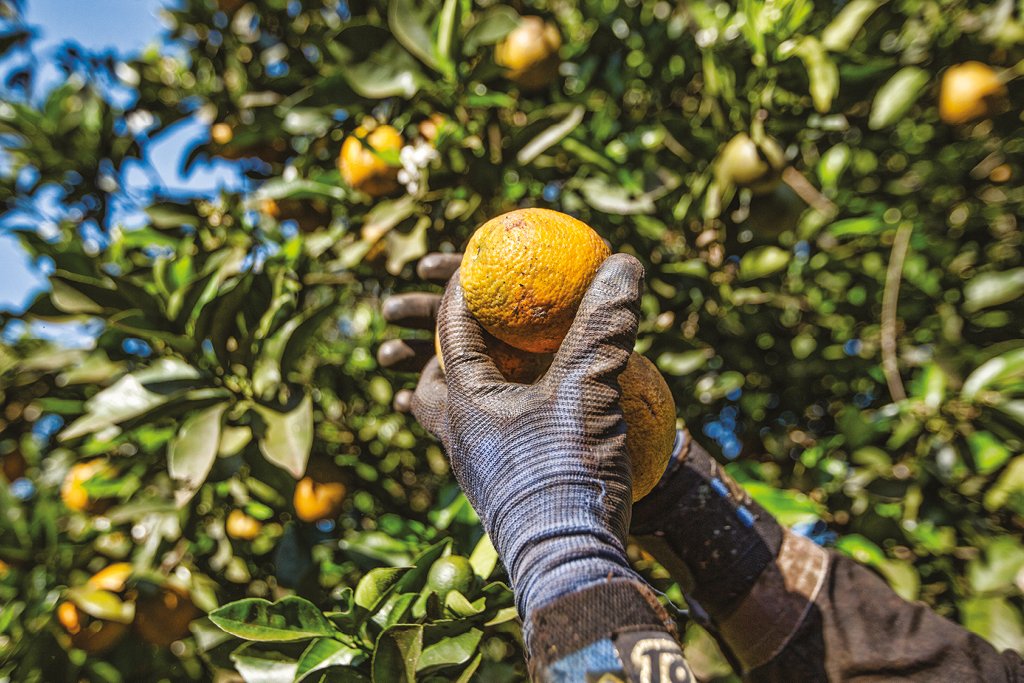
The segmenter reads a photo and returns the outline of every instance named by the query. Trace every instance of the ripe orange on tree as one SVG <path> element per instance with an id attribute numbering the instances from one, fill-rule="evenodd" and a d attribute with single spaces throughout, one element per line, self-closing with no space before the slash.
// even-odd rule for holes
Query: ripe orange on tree
<path id="1" fill-rule="evenodd" d="M 115 472 L 106 460 L 101 458 L 75 464 L 71 467 L 66 475 L 61 487 L 61 497 L 65 505 L 70 509 L 75 511 L 96 512 L 103 508 L 103 501 L 92 498 L 86 488 L 86 483 L 95 477 L 111 476 Z"/>
<path id="2" fill-rule="evenodd" d="M 193 603 L 187 590 L 171 583 L 159 586 L 143 585 L 136 603 L 134 627 L 137 634 L 146 642 L 162 647 L 169 647 L 171 643 L 189 636 L 189 624 L 199 616 L 199 611 Z"/>
<path id="3" fill-rule="evenodd" d="M 69 635 L 72 645 L 91 654 L 100 654 L 114 647 L 127 633 L 129 628 L 128 624 L 92 617 L 69 600 L 58 604 L 56 613 L 57 621 Z"/>
<path id="4" fill-rule="evenodd" d="M 562 43 L 560 33 L 555 25 L 537 16 L 521 17 L 520 23 L 497 46 L 495 52 L 495 62 L 507 70 L 506 75 L 509 79 L 528 90 L 542 89 L 551 83 L 557 75 L 559 64 L 558 52 Z"/>
<path id="5" fill-rule="evenodd" d="M 258 536 L 262 528 L 262 523 L 239 509 L 233 509 L 229 514 L 226 521 L 226 532 L 229 537 L 241 540 L 252 540 Z"/>
<path id="6" fill-rule="evenodd" d="M 375 197 L 391 194 L 399 187 L 397 178 L 399 167 L 390 163 L 387 156 L 396 156 L 404 143 L 402 136 L 395 128 L 389 125 L 379 125 L 371 131 L 362 126 L 344 140 L 339 158 L 339 166 L 343 179 L 348 186 Z"/>
<path id="7" fill-rule="evenodd" d="M 306 522 L 312 522 L 335 517 L 340 513 L 347 491 L 345 485 L 339 481 L 319 481 L 310 476 L 306 476 L 297 483 L 293 498 L 293 505 L 298 518 Z"/>
<path id="8" fill-rule="evenodd" d="M 511 356 L 519 356 L 522 366 L 546 368 L 572 323 L 582 299 L 604 260 L 611 254 L 608 246 L 590 226 L 565 214 L 545 209 L 523 209 L 500 215 L 481 226 L 469 240 L 459 273 L 467 307 L 487 332 L 506 344 L 490 348 Z M 675 440 L 675 403 L 666 383 L 652 363 L 634 352 L 619 377 L 623 415 L 627 425 L 626 447 L 633 468 L 633 498 L 638 500 L 650 492 L 663 473 Z M 506 373 L 507 359 L 498 368 L 512 380 Z"/>
<path id="9" fill-rule="evenodd" d="M 992 114 L 998 101 L 1006 97 L 1007 89 L 997 73 L 992 67 L 977 61 L 968 61 L 948 68 L 943 75 L 940 88 L 939 107 L 940 118 L 947 124 L 963 124 Z"/>
<path id="10" fill-rule="evenodd" d="M 27 468 L 27 463 L 24 457 L 20 451 L 15 450 L 0 457 L 0 470 L 8 482 L 12 482 L 24 476 Z"/>

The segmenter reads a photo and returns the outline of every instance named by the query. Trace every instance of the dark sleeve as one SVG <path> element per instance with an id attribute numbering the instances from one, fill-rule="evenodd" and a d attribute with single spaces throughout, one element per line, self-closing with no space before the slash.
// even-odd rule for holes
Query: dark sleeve
<path id="1" fill-rule="evenodd" d="M 907 602 L 895 594 L 882 578 L 850 558 L 830 552 L 830 566 L 823 588 L 818 593 L 803 623 L 782 651 L 768 663 L 748 673 L 747 679 L 753 681 L 886 681 L 895 680 L 922 681 L 991 682 L 1024 680 L 1024 663 L 1017 652 L 999 652 L 985 640 L 935 613 L 924 604 Z"/>
<path id="2" fill-rule="evenodd" d="M 675 638 L 674 624 L 649 587 L 629 580 L 615 579 L 558 598 L 531 613 L 530 665 L 531 679 L 548 683 L 587 683 L 600 680 L 609 683 L 616 681 L 643 682 L 659 680 L 665 683 L 690 683 L 694 680 Z"/>
<path id="3" fill-rule="evenodd" d="M 634 506 L 632 531 L 683 587 L 695 615 L 712 633 L 733 665 L 750 681 L 887 681 L 895 679 L 925 681 L 1024 681 L 1024 664 L 1016 652 L 1001 653 L 978 636 L 937 615 L 926 606 L 901 600 L 881 577 L 852 560 L 787 531 L 736 484 L 704 449 L 684 435 L 685 447 L 651 495 Z"/>

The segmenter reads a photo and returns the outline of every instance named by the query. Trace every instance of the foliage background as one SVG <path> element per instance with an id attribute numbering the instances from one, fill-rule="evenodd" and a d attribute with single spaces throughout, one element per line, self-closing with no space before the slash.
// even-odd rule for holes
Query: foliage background
<path id="1" fill-rule="evenodd" d="M 516 206 L 546 206 L 578 215 L 648 268 L 640 349 L 659 364 L 676 397 L 680 418 L 781 521 L 878 569 L 904 598 L 920 599 L 1002 647 L 1024 647 L 1022 515 L 1024 511 L 1024 385 L 1021 88 L 1011 81 L 1008 104 L 994 116 L 965 126 L 944 125 L 935 112 L 939 78 L 950 64 L 976 58 L 1014 75 L 1021 70 L 1021 9 L 1010 2 L 745 0 L 737 5 L 640 0 L 567 2 L 190 0 L 167 12 L 181 57 L 150 51 L 127 61 L 70 50 L 61 57 L 67 79 L 39 101 L 20 94 L 32 71 L 13 74 L 0 113 L 4 156 L 0 193 L 20 239 L 49 275 L 50 289 L 22 315 L 3 315 L 1 458 L 27 460 L 25 475 L 0 487 L 0 675 L 16 680 L 198 678 L 234 669 L 246 677 L 365 679 L 518 680 L 524 675 L 518 634 L 502 575 L 437 446 L 390 402 L 414 377 L 379 371 L 373 353 L 383 339 L 400 334 L 379 317 L 379 300 L 391 292 L 422 288 L 412 273 L 416 259 L 431 250 L 458 251 L 479 222 Z M 132 561 L 139 575 L 178 580 L 204 612 L 246 598 L 193 623 L 194 636 L 165 649 L 140 644 L 133 635 L 101 657 L 74 650 L 52 616 L 66 590 L 114 560 Z M 148 197 L 148 225 L 129 231 L 112 219 L 126 168 L 162 130 L 189 118 L 232 127 L 231 141 L 201 145 L 191 157 L 241 160 L 253 191 L 188 202 Z M 344 186 L 335 164 L 343 138 L 366 120 L 391 123 L 412 143 L 419 123 L 436 113 L 446 120 L 416 187 L 376 200 Z M 493 45 L 525 14 L 553 20 L 563 36 L 559 79 L 547 90 L 523 93 L 493 64 Z M 717 182 L 712 161 L 737 132 L 776 137 L 787 151 L 787 182 L 766 198 L 733 191 Z M 350 490 L 341 516 L 313 525 L 294 519 L 291 489 L 308 466 L 338 466 Z M 66 510 L 59 485 L 73 462 L 100 457 L 116 472 L 86 488 L 111 504 L 92 515 Z M 32 338 L 23 321 L 89 321 L 99 332 L 89 350 L 63 350 Z M 449 552 L 471 556 L 477 579 L 457 595 L 440 596 L 425 580 L 432 559 Z M 707 680 L 730 675 L 707 636 L 691 626 L 689 656 Z M 16 2 L 6 1 L 2 48 L 11 53 L 31 39 Z M 235 507 L 264 522 L 256 540 L 234 541 L 224 533 L 225 517 Z M 637 547 L 636 562 L 678 602 L 682 596 Z M 273 609 L 257 600 L 289 597 Z"/>

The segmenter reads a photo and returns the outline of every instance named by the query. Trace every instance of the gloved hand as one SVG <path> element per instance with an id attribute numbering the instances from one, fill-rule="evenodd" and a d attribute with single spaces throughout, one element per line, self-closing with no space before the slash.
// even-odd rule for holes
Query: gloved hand
<path id="1" fill-rule="evenodd" d="M 445 357 L 446 377 L 434 359 L 427 365 L 411 406 L 418 420 L 443 443 L 458 481 L 481 519 L 511 577 L 519 611 L 525 617 L 555 598 L 616 577 L 641 581 L 628 564 L 624 547 L 630 517 L 631 479 L 617 377 L 624 367 L 635 342 L 643 269 L 633 257 L 615 254 L 602 265 L 580 306 L 577 316 L 545 376 L 532 386 L 506 382 L 486 353 L 482 327 L 467 311 L 458 277 L 452 277 L 438 313 L 440 342 Z"/>

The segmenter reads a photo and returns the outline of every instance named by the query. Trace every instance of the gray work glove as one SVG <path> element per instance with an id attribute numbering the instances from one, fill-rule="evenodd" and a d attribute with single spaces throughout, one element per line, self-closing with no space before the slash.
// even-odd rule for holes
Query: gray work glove
<path id="1" fill-rule="evenodd" d="M 438 313 L 440 342 L 448 375 L 444 376 L 435 359 L 428 364 L 411 403 L 416 418 L 443 443 L 459 482 L 481 519 L 511 577 L 519 610 L 529 631 L 529 613 L 556 598 L 616 577 L 641 582 L 628 563 L 624 548 L 631 508 L 631 473 L 625 450 L 625 425 L 619 405 L 618 378 L 635 343 L 643 267 L 629 255 L 613 255 L 603 264 L 582 302 L 573 325 L 545 376 L 532 386 L 506 382 L 486 353 L 482 327 L 467 311 L 457 275 L 452 277 Z"/>

